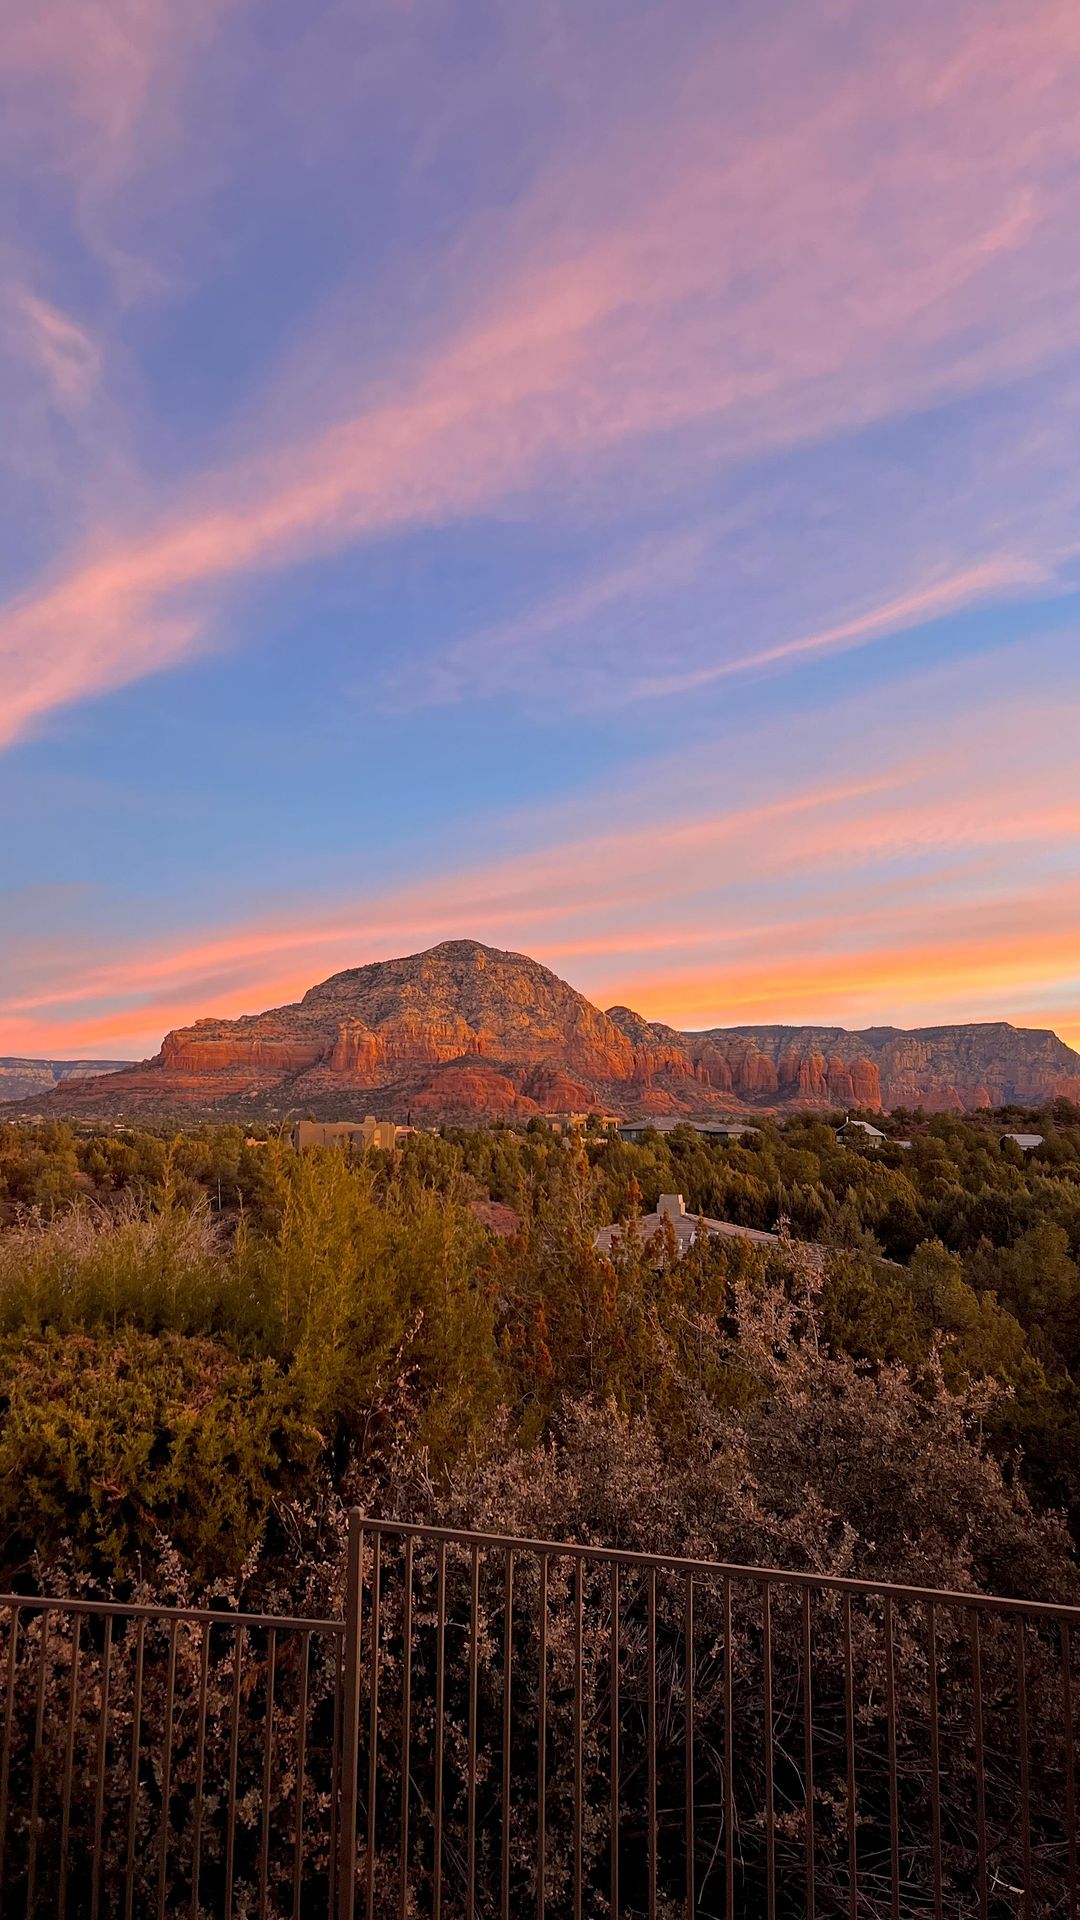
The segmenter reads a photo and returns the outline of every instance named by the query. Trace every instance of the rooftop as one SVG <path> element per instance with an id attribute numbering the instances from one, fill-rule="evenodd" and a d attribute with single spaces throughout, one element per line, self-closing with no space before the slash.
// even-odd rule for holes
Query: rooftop
<path id="1" fill-rule="evenodd" d="M 688 1214 L 683 1194 L 661 1194 L 656 1212 L 641 1216 L 638 1225 L 642 1238 L 648 1240 L 668 1222 L 674 1232 L 680 1255 L 692 1245 L 701 1231 L 708 1237 L 727 1237 L 747 1240 L 758 1245 L 779 1245 L 779 1236 L 773 1233 L 707 1217 Z M 623 1224 L 617 1222 L 600 1230 L 593 1243 L 598 1251 L 611 1252 L 624 1232 Z"/>
<path id="2" fill-rule="evenodd" d="M 684 1114 L 672 1115 L 646 1116 L 621 1122 L 619 1128 L 620 1135 L 645 1131 L 650 1128 L 660 1133 L 670 1132 L 679 1127 L 687 1126 L 700 1136 L 709 1137 L 737 1138 L 745 1134 L 756 1134 L 761 1130 L 752 1124 L 735 1120 L 727 1121 L 716 1121 L 696 1120 Z"/>

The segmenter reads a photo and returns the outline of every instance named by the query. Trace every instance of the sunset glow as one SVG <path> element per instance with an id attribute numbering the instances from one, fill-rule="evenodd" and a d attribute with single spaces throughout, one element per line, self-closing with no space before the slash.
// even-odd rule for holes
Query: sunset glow
<path id="1" fill-rule="evenodd" d="M 1010 1019 L 1080 1042 L 1080 349 L 1075 338 L 1080 269 L 1080 12 L 1067 0 L 809 6 L 774 0 L 754 9 L 608 4 L 287 7 L 274 0 L 102 1 L 89 49 L 74 0 L 42 0 L 0 37 L 0 157 L 4 161 L 0 596 L 0 1055 L 143 1057 L 176 1025 L 283 1004 L 336 970 L 465 935 L 533 954 L 594 999 L 684 1027 L 774 1022 L 862 1025 Z"/>

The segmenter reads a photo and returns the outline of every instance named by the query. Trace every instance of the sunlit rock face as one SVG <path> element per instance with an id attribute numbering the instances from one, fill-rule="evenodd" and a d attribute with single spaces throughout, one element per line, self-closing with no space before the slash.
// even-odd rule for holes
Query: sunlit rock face
<path id="1" fill-rule="evenodd" d="M 694 1057 L 707 1057 L 713 1048 L 723 1048 L 728 1059 L 736 1042 L 748 1047 L 775 1065 L 777 1104 L 853 1108 L 923 1107 L 929 1111 L 974 1110 L 1013 1101 L 1028 1105 L 1061 1094 L 1074 1098 L 1080 1090 L 1080 1056 L 1050 1032 L 1014 1028 L 1005 1023 L 973 1023 L 910 1031 L 883 1027 L 851 1032 L 838 1028 L 791 1028 L 774 1026 L 721 1030 L 684 1036 Z M 750 1092 L 745 1082 L 735 1081 L 737 1091 Z"/>
<path id="2" fill-rule="evenodd" d="M 43 1087 L 35 1106 L 49 1111 L 122 1116 L 181 1110 L 274 1116 L 297 1109 L 328 1119 L 353 1117 L 360 1108 L 387 1118 L 526 1120 L 537 1113 L 602 1109 L 631 1117 L 908 1106 L 955 1111 L 1080 1093 L 1080 1057 L 1049 1032 L 1018 1030 L 1003 1023 L 944 1027 L 927 1030 L 746 1027 L 684 1033 L 619 1006 L 604 1013 L 545 967 L 530 958 L 465 940 L 444 943 L 423 953 L 347 970 L 310 989 L 299 1003 L 234 1020 L 207 1019 L 168 1034 L 154 1059 L 95 1082 L 82 1077 Z"/>

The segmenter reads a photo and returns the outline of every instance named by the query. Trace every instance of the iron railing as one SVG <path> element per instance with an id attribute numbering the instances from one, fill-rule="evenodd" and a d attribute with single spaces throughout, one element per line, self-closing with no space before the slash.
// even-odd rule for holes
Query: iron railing
<path id="1" fill-rule="evenodd" d="M 226 1920 L 337 1915 L 337 1920 L 509 1920 L 520 1915 L 790 1920 L 954 1920 L 1078 1920 L 1074 1701 L 1080 1609 L 351 1517 L 343 1621 L 106 1606 L 92 1601 L 1 1598 L 0 1896 L 4 1915 L 221 1915 Z"/>
<path id="2" fill-rule="evenodd" d="M 348 1627 L 342 1920 L 352 1920 L 354 1896 L 365 1916 L 575 1915 L 817 1916 L 1076 1915 L 1077 1885 L 1073 1640 L 1080 1610 L 788 1572 L 355 1520 L 351 1544 L 359 1606 Z M 348 1874 L 356 1822 L 358 1878 Z"/>
<path id="3" fill-rule="evenodd" d="M 221 1915 L 227 1920 L 334 1912 L 337 1895 L 340 1720 L 344 1632 L 342 1622 L 7 1595 L 0 1598 L 4 1640 L 0 1669 L 0 1915 L 6 1920 L 41 1915 L 66 1920 Z"/>

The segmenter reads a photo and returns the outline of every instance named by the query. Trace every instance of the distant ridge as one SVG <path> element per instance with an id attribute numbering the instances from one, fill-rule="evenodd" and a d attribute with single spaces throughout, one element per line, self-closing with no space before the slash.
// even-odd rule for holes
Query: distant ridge
<path id="1" fill-rule="evenodd" d="M 0 1056 L 0 1105 L 32 1097 L 38 1091 L 49 1092 L 68 1079 L 94 1077 L 112 1073 L 132 1065 L 127 1061 L 61 1061 Z"/>
<path id="2" fill-rule="evenodd" d="M 1000 1021 L 915 1029 L 764 1025 L 682 1032 L 617 1006 L 604 1013 L 538 961 L 471 940 L 456 940 L 413 955 L 346 970 L 313 987 L 296 1004 L 233 1020 L 205 1019 L 167 1034 L 156 1057 L 139 1065 L 59 1063 L 22 1063 L 54 1072 L 53 1085 L 32 1089 L 37 1107 L 50 1113 L 123 1118 L 175 1113 L 275 1117 L 298 1110 L 324 1118 L 355 1116 L 361 1109 L 399 1120 L 503 1119 L 521 1122 L 538 1113 L 602 1108 L 628 1117 L 908 1106 L 951 1112 L 1042 1101 L 1060 1094 L 1080 1100 L 1080 1056 L 1049 1031 L 1018 1029 Z"/>

